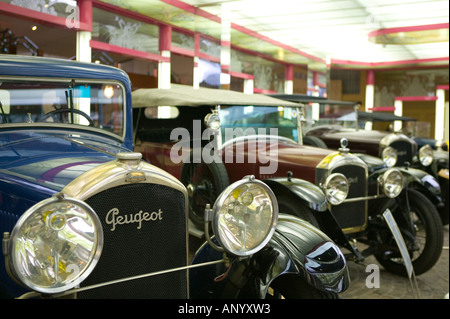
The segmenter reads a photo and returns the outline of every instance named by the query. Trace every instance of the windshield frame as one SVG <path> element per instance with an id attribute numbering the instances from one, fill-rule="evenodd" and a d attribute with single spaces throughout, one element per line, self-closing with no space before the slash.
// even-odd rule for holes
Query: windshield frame
<path id="1" fill-rule="evenodd" d="M 112 85 L 117 86 L 120 88 L 122 103 L 122 130 L 121 134 L 111 132 L 101 128 L 84 125 L 68 123 L 48 122 L 35 122 L 29 123 L 25 122 L 9 123 L 0 123 L 0 130 L 7 129 L 18 128 L 22 129 L 38 127 L 69 130 L 88 131 L 100 133 L 114 138 L 124 143 L 127 132 L 127 98 L 126 89 L 124 85 L 121 81 L 112 79 L 75 78 L 47 77 L 32 77 L 2 75 L 0 78 L 0 82 L 5 81 L 30 82 L 35 82 L 39 84 L 44 82 L 49 83 L 66 83 L 68 91 L 73 80 L 76 85 L 81 84 L 91 84 Z"/>
<path id="2" fill-rule="evenodd" d="M 257 112 L 258 108 L 272 108 L 278 112 L 280 107 L 284 109 L 288 108 L 292 110 L 296 114 L 291 118 L 296 120 L 296 127 L 297 133 L 294 139 L 294 133 L 289 137 L 282 135 L 277 134 L 277 138 L 285 140 L 289 140 L 297 144 L 302 144 L 302 138 L 301 115 L 301 111 L 300 107 L 296 106 L 287 106 L 279 105 L 281 106 L 267 105 L 221 105 L 218 109 L 219 115 L 221 123 L 221 128 L 220 130 L 223 137 L 222 144 L 227 145 L 234 140 L 238 140 L 244 136 L 237 136 L 228 140 L 225 140 L 226 136 L 222 130 L 229 128 L 237 129 L 236 128 L 242 129 L 245 133 L 245 130 L 251 128 L 255 128 L 257 131 L 259 127 L 255 127 L 250 126 L 238 125 L 227 126 L 226 128 L 223 127 L 222 115 L 224 111 L 224 109 L 237 107 L 242 108 L 249 107 L 253 107 L 253 112 Z M 273 128 L 277 128 L 278 132 L 281 126 L 277 124 L 275 125 L 270 125 L 265 126 L 265 123 L 262 122 L 263 127 L 260 127 L 266 130 Z M 258 136 L 256 135 L 244 135 L 248 137 L 253 136 Z M 287 129 L 291 126 L 286 126 Z M 270 136 L 266 134 L 265 136 Z"/>

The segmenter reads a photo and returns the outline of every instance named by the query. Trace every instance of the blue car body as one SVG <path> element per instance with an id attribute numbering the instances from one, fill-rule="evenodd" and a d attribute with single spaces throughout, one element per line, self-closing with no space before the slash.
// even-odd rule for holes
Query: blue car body
<path id="1" fill-rule="evenodd" d="M 83 97 L 82 87 L 71 93 L 76 84 L 82 82 L 100 84 L 104 81 L 116 83 L 123 95 L 123 111 L 118 132 L 112 128 L 107 132 L 102 129 L 100 115 L 95 118 L 96 124 L 75 125 L 72 112 L 72 122 L 62 123 L 38 122 L 46 116 L 25 111 L 18 112 L 19 107 L 5 101 L 9 95 L 2 93 L 0 84 L 0 102 L 4 98 L 0 112 L 0 233 L 5 234 L 12 233 L 26 211 L 32 209 L 39 203 L 67 191 L 70 185 L 85 189 L 83 177 L 100 189 L 105 188 L 102 182 L 120 175 L 114 171 L 120 171 L 125 180 L 138 167 L 144 167 L 146 176 L 155 177 L 155 181 L 142 183 L 133 181 L 137 186 L 157 184 L 158 195 L 148 199 L 141 196 L 137 200 L 151 205 L 161 197 L 164 205 L 177 205 L 180 215 L 173 217 L 182 226 L 175 228 L 168 224 L 159 236 L 165 235 L 172 230 L 170 242 L 164 242 L 164 246 L 153 250 L 168 258 L 157 257 L 159 262 L 170 264 L 167 268 L 175 268 L 188 257 L 180 246 L 187 245 L 187 227 L 183 224 L 187 219 L 187 192 L 184 186 L 170 175 L 153 167 L 147 163 L 129 161 L 127 153 L 133 154 L 131 85 L 127 74 L 119 69 L 102 65 L 47 58 L 8 56 L 0 56 L 0 78 L 16 81 L 30 79 L 36 82 L 57 80 L 67 86 L 67 105 L 72 94 L 81 101 Z M 258 287 L 253 286 L 251 294 L 241 294 L 242 296 L 258 298 L 264 297 L 270 282 L 287 273 L 295 275 L 305 280 L 311 288 L 328 293 L 339 293 L 348 287 L 349 281 L 345 258 L 331 240 L 316 228 L 289 217 L 282 224 L 264 250 L 251 257 L 254 261 L 246 273 L 237 278 L 242 282 L 261 265 L 269 265 L 270 269 L 258 270 Z M 122 238 L 113 237 L 107 226 L 107 216 L 103 227 L 105 246 L 93 275 L 86 280 L 93 285 L 106 280 L 104 274 L 117 272 L 116 278 L 140 276 L 143 265 L 138 265 L 135 270 L 129 257 L 123 257 L 119 255 L 134 250 L 145 253 L 149 243 L 142 243 L 142 238 L 128 244 L 128 233 L 124 233 Z M 182 285 L 175 287 L 163 276 L 165 289 L 147 289 L 154 284 L 153 279 L 133 280 L 140 282 L 150 280 L 139 288 L 129 288 L 126 283 L 118 283 L 118 288 L 100 288 L 100 295 L 92 294 L 86 297 L 153 298 L 183 298 L 200 294 Z M 0 297 L 17 297 L 29 291 L 11 278 L 7 260 L 9 241 L 4 239 L 3 252 L 0 256 Z M 217 285 L 206 276 L 202 276 L 202 267 L 195 270 L 189 284 L 187 272 L 178 276 L 192 289 L 208 286 L 211 292 L 210 297 L 227 297 L 240 296 L 235 291 L 232 296 L 223 291 L 228 279 Z M 205 244 L 195 255 L 194 263 L 211 262 L 212 255 L 210 244 Z M 162 191 L 169 191 L 167 184 L 186 200 L 179 202 Z M 234 268 L 247 267 L 249 261 L 232 259 Z M 122 245 L 122 253 L 107 245 L 116 240 Z M 164 290 L 182 291 L 174 296 L 164 294 Z M 312 257 L 314 267 L 310 267 L 304 255 Z M 133 269 L 134 273 L 121 274 L 124 268 Z M 122 187 L 123 181 L 114 181 L 115 188 Z M 90 195 L 79 195 L 80 199 L 88 201 Z M 184 228 L 186 233 L 175 234 L 176 229 Z M 275 255 L 266 256 L 266 250 L 276 251 Z M 274 270 L 280 262 L 286 267 Z M 104 264 L 111 259 L 115 260 L 113 265 Z M 205 268 L 205 273 L 211 274 L 211 269 Z M 12 109 L 19 113 L 15 118 Z M 151 267 L 144 271 L 152 273 Z M 76 190 L 71 190 L 72 194 L 78 194 Z M 30 296 L 41 296 L 39 292 Z M 71 113 L 66 108 L 63 113 Z M 121 162 L 118 153 L 123 157 Z M 149 261 L 156 259 L 150 256 Z M 130 198 L 135 194 L 129 193 Z"/>

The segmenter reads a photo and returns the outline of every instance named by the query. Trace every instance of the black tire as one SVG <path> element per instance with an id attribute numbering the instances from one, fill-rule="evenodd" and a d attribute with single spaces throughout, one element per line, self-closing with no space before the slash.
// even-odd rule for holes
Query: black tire
<path id="1" fill-rule="evenodd" d="M 439 183 L 441 188 L 441 192 L 444 203 L 444 207 L 438 210 L 441 217 L 442 223 L 444 226 L 449 224 L 449 180 L 443 177 L 439 177 Z"/>
<path id="2" fill-rule="evenodd" d="M 223 163 L 219 163 L 213 162 L 209 164 L 203 162 L 199 163 L 192 163 L 192 159 L 190 163 L 185 163 L 182 168 L 180 175 L 180 181 L 188 188 L 189 202 L 189 218 L 195 225 L 201 229 L 203 229 L 204 223 L 204 211 L 206 204 L 210 204 L 212 208 L 215 201 L 222 191 L 230 184 L 228 175 L 225 167 Z"/>
<path id="3" fill-rule="evenodd" d="M 443 226 L 439 215 L 435 207 L 427 197 L 418 191 L 412 190 L 408 190 L 408 195 L 411 219 L 414 224 L 416 241 L 419 246 L 419 250 L 411 249 L 413 243 L 406 234 L 402 234 L 406 245 L 408 247 L 414 270 L 415 275 L 419 275 L 424 273 L 431 269 L 439 259 L 443 245 Z M 404 276 L 408 276 L 399 251 L 382 251 L 375 254 L 376 259 L 387 271 Z M 392 199 L 382 211 L 384 212 L 386 208 L 390 209 L 394 216 L 398 213 L 401 208 L 397 202 Z M 385 233 L 381 236 L 383 243 L 391 246 L 395 245 L 393 237 L 388 228 Z"/>
<path id="4" fill-rule="evenodd" d="M 308 222 L 319 229 L 319 224 L 317 220 L 314 216 L 313 211 L 300 202 L 300 200 L 291 196 L 282 195 L 277 197 L 278 204 L 280 213 L 291 215 L 295 216 Z"/>
<path id="5" fill-rule="evenodd" d="M 316 147 L 323 148 L 327 149 L 328 148 L 324 141 L 319 138 L 315 136 L 303 136 L 303 145 L 315 146 Z"/>
<path id="6" fill-rule="evenodd" d="M 308 284 L 301 278 L 297 275 L 291 274 L 285 274 L 287 275 L 282 275 L 277 278 L 270 284 L 268 294 L 266 295 L 266 299 L 279 299 L 283 298 L 290 299 L 340 299 L 337 293 L 322 291 Z"/>

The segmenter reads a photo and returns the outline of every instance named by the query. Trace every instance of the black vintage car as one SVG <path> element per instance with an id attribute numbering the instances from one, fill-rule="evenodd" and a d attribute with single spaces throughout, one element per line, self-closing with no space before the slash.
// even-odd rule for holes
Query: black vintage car
<path id="1" fill-rule="evenodd" d="M 390 167 L 409 167 L 421 170 L 428 173 L 426 183 L 431 184 L 439 183 L 441 191 L 439 197 L 425 189 L 420 189 L 436 207 L 445 226 L 449 221 L 449 156 L 447 144 L 441 141 L 416 137 L 400 132 L 373 130 L 365 130 L 364 127 L 367 122 L 376 123 L 387 123 L 391 128 L 394 121 L 409 122 L 416 119 L 396 115 L 386 112 L 363 112 L 358 110 L 358 104 L 353 102 L 339 101 L 299 94 L 274 94 L 273 96 L 289 101 L 302 103 L 305 122 L 301 125 L 304 132 L 303 144 L 333 149 L 338 149 L 340 145 L 340 139 L 344 137 L 348 139 L 352 152 L 366 154 L 379 157 Z M 319 108 L 317 112 L 313 112 L 314 104 Z M 433 175 L 434 179 L 428 177 Z"/>
<path id="2" fill-rule="evenodd" d="M 323 232 L 299 219 L 279 214 L 277 200 L 272 190 L 265 184 L 251 176 L 239 179 L 218 195 L 218 202 L 211 201 L 206 224 L 221 221 L 215 228 L 215 242 L 210 240 L 196 252 L 190 251 L 188 218 L 189 204 L 188 190 L 177 178 L 142 160 L 142 155 L 133 151 L 131 84 L 128 75 L 119 69 L 102 65 L 47 58 L 0 55 L 0 228 L 3 238 L 0 260 L 0 297 L 87 298 L 191 298 L 195 297 L 250 298 L 264 298 L 282 295 L 286 297 L 330 298 L 347 289 L 349 282 L 346 261 L 339 248 Z M 218 281 L 216 271 L 223 275 Z"/>

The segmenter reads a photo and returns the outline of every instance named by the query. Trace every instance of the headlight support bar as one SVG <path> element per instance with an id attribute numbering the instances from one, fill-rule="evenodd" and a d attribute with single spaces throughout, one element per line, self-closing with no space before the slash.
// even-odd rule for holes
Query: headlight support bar
<path id="1" fill-rule="evenodd" d="M 174 272 L 186 270 L 218 264 L 223 263 L 227 263 L 230 261 L 226 258 L 224 258 L 219 260 L 208 262 L 192 265 L 185 266 L 153 272 L 119 279 L 80 288 L 72 289 L 64 292 L 50 295 L 54 298 L 58 298 L 74 294 L 88 290 L 99 288 L 106 286 L 120 283 L 133 280 L 141 279 L 154 276 L 161 275 Z M 44 295 L 36 291 L 31 293 L 27 293 L 17 298 L 18 299 L 25 299 L 37 297 Z"/>

